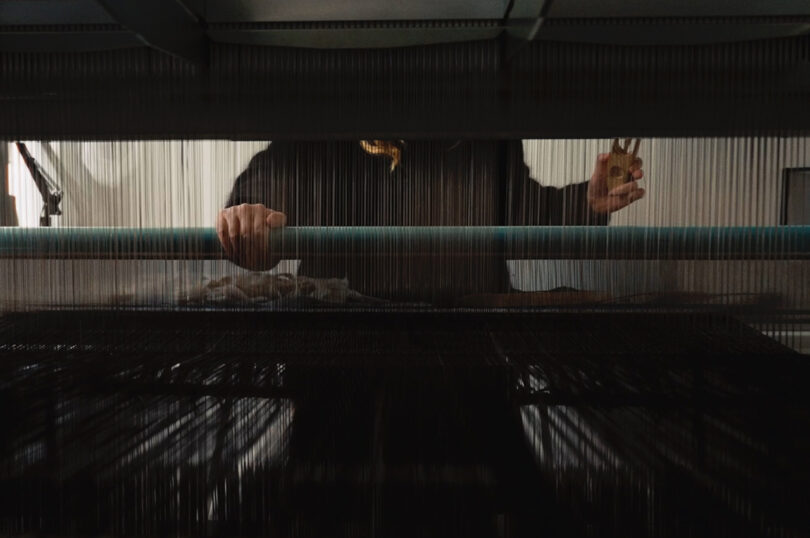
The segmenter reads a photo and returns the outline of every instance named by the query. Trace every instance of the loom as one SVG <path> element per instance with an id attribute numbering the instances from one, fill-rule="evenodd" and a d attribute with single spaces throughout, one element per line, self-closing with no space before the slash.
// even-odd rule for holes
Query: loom
<path id="1" fill-rule="evenodd" d="M 810 212 L 802 178 L 810 163 L 810 5 L 796 0 L 628 2 L 569 0 L 279 2 L 252 0 L 0 0 L 0 158 L 6 174 L 0 190 L 0 493 L 0 536 L 807 536 L 810 400 L 807 391 L 810 318 Z M 294 225 L 268 233 L 267 244 L 284 268 L 258 274 L 231 263 L 204 208 L 221 209 L 214 182 L 228 183 L 269 140 L 521 140 L 534 179 L 554 180 L 543 168 L 553 159 L 576 167 L 624 136 L 642 137 L 649 196 L 610 216 L 610 225 L 354 226 Z M 434 304 L 400 267 L 469 267 L 467 278 L 484 277 L 482 259 L 508 264 L 511 289 L 476 292 Z M 311 258 L 375 266 L 371 284 L 295 275 L 293 260 Z M 36 183 L 29 222 L 20 185 Z M 398 285 L 415 291 L 411 301 L 385 296 Z"/>

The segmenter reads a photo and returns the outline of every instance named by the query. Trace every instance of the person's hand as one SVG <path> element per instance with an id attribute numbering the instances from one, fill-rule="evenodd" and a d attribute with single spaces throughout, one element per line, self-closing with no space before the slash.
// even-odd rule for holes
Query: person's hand
<path id="1" fill-rule="evenodd" d="M 607 168 L 609 153 L 598 155 L 594 171 L 589 183 L 588 192 L 588 201 L 592 212 L 600 214 L 608 214 L 623 208 L 644 196 L 646 190 L 638 187 L 637 181 L 643 177 L 642 164 L 641 159 L 636 159 L 630 169 L 633 180 L 608 191 L 607 182 L 608 172 Z"/>
<path id="2" fill-rule="evenodd" d="M 216 225 L 217 234 L 224 250 L 229 258 L 243 267 L 254 270 L 262 270 L 274 267 L 279 261 L 268 251 L 268 234 L 271 228 L 283 228 L 286 223 L 286 217 L 284 213 L 267 208 L 261 204 L 242 204 L 238 206 L 231 206 L 219 212 Z"/>

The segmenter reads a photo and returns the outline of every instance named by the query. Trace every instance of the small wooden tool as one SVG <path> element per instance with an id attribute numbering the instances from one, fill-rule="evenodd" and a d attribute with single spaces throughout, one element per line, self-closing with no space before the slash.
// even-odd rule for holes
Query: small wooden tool
<path id="1" fill-rule="evenodd" d="M 640 139 L 635 139 L 633 150 L 629 152 L 630 145 L 632 140 L 631 138 L 625 138 L 623 147 L 619 142 L 619 139 L 615 137 L 608 160 L 607 167 L 608 172 L 607 181 L 608 192 L 619 186 L 632 180 L 630 168 L 636 160 L 640 142 Z"/>

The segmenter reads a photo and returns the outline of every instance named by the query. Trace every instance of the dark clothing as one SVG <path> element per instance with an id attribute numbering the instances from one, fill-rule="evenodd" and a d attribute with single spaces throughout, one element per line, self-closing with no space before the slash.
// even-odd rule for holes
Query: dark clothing
<path id="1" fill-rule="evenodd" d="M 444 354 L 396 353 L 396 359 L 386 366 L 376 353 L 339 356 L 333 368 L 319 358 L 311 369 L 291 362 L 285 372 L 287 385 L 307 387 L 294 397 L 295 415 L 290 441 L 289 484 L 302 483 L 302 503 L 289 495 L 292 535 L 357 535 L 372 506 L 380 534 L 429 535 L 496 535 L 494 523 L 499 515 L 487 509 L 481 499 L 501 497 L 495 487 L 532 482 L 509 475 L 509 467 L 531 470 L 531 456 L 525 448 L 519 416 L 508 397 L 514 382 L 506 365 L 490 359 L 481 364 L 476 354 L 449 353 L 462 361 L 454 368 Z M 390 159 L 366 153 L 356 141 L 304 142 L 279 141 L 255 156 L 237 180 L 227 204 L 256 203 L 287 213 L 289 226 L 411 226 L 558 225 L 605 224 L 606 218 L 592 215 L 587 204 L 587 182 L 559 189 L 541 187 L 529 177 L 520 141 L 407 142 L 400 166 L 390 172 Z M 505 260 L 487 257 L 421 259 L 405 256 L 382 259 L 302 259 L 300 274 L 318 277 L 347 277 L 352 288 L 373 296 L 446 305 L 465 294 L 509 290 Z M 436 335 L 415 336 L 404 331 L 400 338 L 421 350 L 419 338 L 442 339 Z"/>
<path id="2" fill-rule="evenodd" d="M 405 143 L 401 164 L 392 172 L 389 158 L 366 153 L 357 141 L 277 141 L 256 155 L 236 181 L 227 204 L 258 203 L 287 214 L 289 226 L 412 226 L 565 225 L 605 224 L 607 219 L 590 212 L 587 200 L 587 183 L 571 185 L 562 189 L 541 186 L 531 179 L 523 158 L 522 143 L 517 140 L 508 142 L 492 141 L 410 141 Z M 472 258 L 466 260 L 434 258 L 429 264 L 404 257 L 385 260 L 303 260 L 299 273 L 316 277 L 347 277 L 351 287 L 366 294 L 404 300 L 426 300 L 443 303 L 464 294 L 509 290 L 504 260 Z"/>

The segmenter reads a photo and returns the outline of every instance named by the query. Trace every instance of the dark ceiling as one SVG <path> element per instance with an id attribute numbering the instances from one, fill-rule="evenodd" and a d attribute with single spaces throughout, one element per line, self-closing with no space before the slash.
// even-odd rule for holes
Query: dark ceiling
<path id="1" fill-rule="evenodd" d="M 218 43 L 323 48 L 382 48 L 491 39 L 505 32 L 520 42 L 535 40 L 623 45 L 708 44 L 794 36 L 810 33 L 810 3 L 805 0 L 634 0 L 361 0 L 179 0 L 0 0 L 0 51 L 49 52 L 107 50 L 146 45 L 192 61 L 205 61 L 209 42 Z"/>

